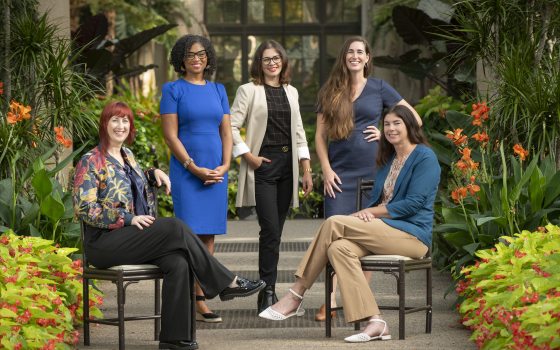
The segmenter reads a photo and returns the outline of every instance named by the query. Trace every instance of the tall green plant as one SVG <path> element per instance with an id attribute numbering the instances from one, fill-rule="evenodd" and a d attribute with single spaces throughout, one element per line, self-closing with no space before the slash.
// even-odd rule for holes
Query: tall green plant
<path id="1" fill-rule="evenodd" d="M 557 158 L 557 168 L 560 168 L 560 144 L 558 140 L 560 128 L 560 4 L 555 0 L 530 1 L 522 0 L 502 1 L 484 0 L 462 0 L 455 5 L 456 19 L 462 28 L 461 35 L 454 38 L 462 44 L 456 54 L 458 58 L 470 53 L 477 58 L 486 74 L 490 90 L 479 92 L 491 102 L 496 113 L 489 128 L 510 148 L 517 143 L 528 145 L 536 154 L 551 153 Z"/>
<path id="2" fill-rule="evenodd" d="M 55 140 L 52 134 L 53 127 L 61 125 L 71 129 L 75 139 L 83 138 L 91 128 L 95 127 L 95 121 L 82 114 L 83 101 L 94 96 L 93 92 L 83 73 L 74 64 L 71 58 L 72 50 L 70 41 L 59 36 L 58 27 L 48 21 L 48 14 L 37 17 L 25 11 L 14 18 L 11 25 L 11 45 L 10 58 L 12 82 L 11 88 L 13 99 L 26 102 L 33 107 L 32 118 L 35 131 L 41 139 Z"/>

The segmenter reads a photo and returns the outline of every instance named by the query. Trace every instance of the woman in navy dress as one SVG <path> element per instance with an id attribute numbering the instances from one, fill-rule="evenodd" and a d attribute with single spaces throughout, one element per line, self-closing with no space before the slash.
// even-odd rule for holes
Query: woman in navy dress
<path id="1" fill-rule="evenodd" d="M 321 165 L 324 182 L 324 206 L 325 218 L 335 215 L 348 215 L 356 211 L 357 182 L 361 179 L 374 179 L 377 170 L 376 163 L 380 133 L 378 126 L 384 108 L 399 104 L 404 105 L 411 109 L 420 126 L 423 125 L 420 117 L 395 89 L 383 80 L 368 77 L 371 71 L 371 50 L 366 40 L 361 37 L 351 37 L 345 41 L 339 53 L 328 80 L 319 92 L 316 134 L 315 135 L 316 149 Z M 324 304 L 316 316 L 316 320 L 321 321 L 325 319 Z M 333 292 L 333 305 L 336 305 Z"/>
<path id="2" fill-rule="evenodd" d="M 176 42 L 171 52 L 170 61 L 180 78 L 163 86 L 160 108 L 164 137 L 172 153 L 170 164 L 170 175 L 175 216 L 183 220 L 198 236 L 213 255 L 214 249 L 214 235 L 226 233 L 227 209 L 227 174 L 230 164 L 230 155 L 232 151 L 232 139 L 228 100 L 224 85 L 207 80 L 216 69 L 216 56 L 213 46 L 207 38 L 196 35 L 185 35 Z M 221 322 L 220 316 L 212 313 L 204 302 L 205 298 L 201 290 L 197 285 L 197 320 L 208 322 Z"/>

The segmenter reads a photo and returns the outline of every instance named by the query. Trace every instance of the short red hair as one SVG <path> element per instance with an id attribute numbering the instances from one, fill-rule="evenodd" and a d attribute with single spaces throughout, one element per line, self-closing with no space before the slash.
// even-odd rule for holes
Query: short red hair
<path id="1" fill-rule="evenodd" d="M 99 136 L 101 147 L 102 152 L 105 154 L 107 151 L 109 144 L 109 138 L 107 128 L 109 121 L 113 116 L 123 117 L 128 117 L 130 123 L 130 127 L 129 134 L 125 142 L 130 145 L 134 141 L 135 135 L 136 130 L 135 130 L 133 113 L 129 106 L 125 103 L 120 101 L 115 101 L 106 105 L 101 113 L 99 128 Z"/>

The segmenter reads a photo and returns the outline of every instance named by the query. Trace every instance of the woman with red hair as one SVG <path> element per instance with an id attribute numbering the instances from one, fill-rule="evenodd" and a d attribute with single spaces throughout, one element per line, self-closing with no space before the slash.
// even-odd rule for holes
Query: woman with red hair
<path id="1" fill-rule="evenodd" d="M 134 117 L 129 107 L 124 102 L 112 102 L 105 107 L 101 115 L 99 132 L 100 144 L 84 155 L 77 165 L 74 180 L 74 200 L 76 216 L 85 223 L 83 247 L 91 264 L 100 268 L 129 264 L 155 264 L 164 272 L 162 299 L 162 325 L 159 349 L 197 349 L 198 345 L 190 331 L 191 320 L 189 275 L 193 273 L 205 294 L 210 298 L 219 295 L 221 300 L 229 300 L 235 297 L 244 297 L 255 293 L 265 287 L 264 281 L 252 281 L 236 276 L 216 260 L 186 224 L 176 218 L 155 218 L 155 199 L 148 189 L 149 185 L 165 185 L 168 194 L 171 186 L 168 176 L 159 169 L 150 169 L 145 173 L 140 169 L 131 151 L 122 144 L 132 143 L 134 136 Z"/>

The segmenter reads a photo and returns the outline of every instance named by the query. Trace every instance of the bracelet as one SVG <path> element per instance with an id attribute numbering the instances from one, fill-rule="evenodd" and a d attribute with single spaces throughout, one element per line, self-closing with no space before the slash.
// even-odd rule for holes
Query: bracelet
<path id="1" fill-rule="evenodd" d="M 194 163 L 194 160 L 193 159 L 189 157 L 190 158 L 187 158 L 183 164 L 183 167 L 186 169 L 188 169 L 188 166 L 192 163 Z"/>
<path id="2" fill-rule="evenodd" d="M 304 168 L 303 171 L 306 172 L 312 173 L 313 172 L 312 168 Z"/>

